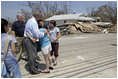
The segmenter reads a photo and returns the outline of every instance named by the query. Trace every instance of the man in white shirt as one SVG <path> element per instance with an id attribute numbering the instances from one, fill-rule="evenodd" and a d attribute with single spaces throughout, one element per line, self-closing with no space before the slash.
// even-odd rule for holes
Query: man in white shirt
<path id="1" fill-rule="evenodd" d="M 24 40 L 27 52 L 28 56 L 28 59 L 29 69 L 32 75 L 33 74 L 37 74 L 41 73 L 41 70 L 37 69 L 36 66 L 36 55 L 37 57 L 36 53 L 37 55 L 36 43 L 32 42 L 26 34 L 27 31 L 29 33 L 31 37 L 36 38 L 40 38 L 44 36 L 44 34 L 48 33 L 47 32 L 46 30 L 44 33 L 41 33 L 38 27 L 38 25 L 37 21 L 41 19 L 42 16 L 40 12 L 36 9 L 37 10 L 34 10 L 32 14 L 33 14 L 33 17 L 27 21 L 25 28 L 24 34 L 25 40 Z"/>

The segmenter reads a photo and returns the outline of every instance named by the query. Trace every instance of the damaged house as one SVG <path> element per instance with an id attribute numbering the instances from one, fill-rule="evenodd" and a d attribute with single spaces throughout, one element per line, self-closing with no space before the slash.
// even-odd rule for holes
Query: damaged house
<path id="1" fill-rule="evenodd" d="M 52 20 L 55 20 L 57 24 L 57 26 L 62 25 L 65 23 L 69 23 L 82 22 L 90 22 L 95 21 L 95 19 L 88 17 L 84 14 L 82 13 L 78 13 L 74 14 L 69 14 L 59 15 L 55 15 L 45 20 L 48 22 Z"/>
<path id="2" fill-rule="evenodd" d="M 61 32 L 61 35 L 73 34 L 74 33 L 79 32 L 77 31 L 84 32 L 94 32 L 98 33 L 104 31 L 102 30 L 107 29 L 103 27 L 107 27 L 107 28 L 112 25 L 111 24 L 110 22 L 101 22 L 101 21 L 100 17 L 89 17 L 86 15 L 82 13 L 77 13 L 75 14 L 67 14 L 59 15 L 55 15 L 47 19 L 46 18 L 46 22 L 50 23 L 49 22 L 49 21 L 54 20 L 56 21 L 57 25 L 59 28 Z"/>

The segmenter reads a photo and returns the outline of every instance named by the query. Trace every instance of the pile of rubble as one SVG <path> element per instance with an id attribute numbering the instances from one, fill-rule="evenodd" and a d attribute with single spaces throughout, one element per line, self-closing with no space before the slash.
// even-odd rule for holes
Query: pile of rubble
<path id="1" fill-rule="evenodd" d="M 80 32 L 86 33 L 90 32 L 99 33 L 110 33 L 113 32 L 111 33 L 115 32 L 113 33 L 117 32 L 117 30 L 114 25 L 114 28 L 113 26 L 109 24 L 109 25 L 104 24 L 100 24 L 99 26 L 99 24 L 89 23 L 83 23 L 79 22 L 77 23 L 66 23 L 62 25 L 58 26 L 58 27 L 60 30 L 62 37 L 64 35 L 73 34 L 79 31 Z"/>

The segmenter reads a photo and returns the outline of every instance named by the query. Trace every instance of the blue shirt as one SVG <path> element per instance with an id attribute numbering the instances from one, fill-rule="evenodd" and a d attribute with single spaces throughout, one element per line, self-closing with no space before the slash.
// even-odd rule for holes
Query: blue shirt
<path id="1" fill-rule="evenodd" d="M 32 18 L 28 20 L 25 27 L 24 36 L 27 37 L 28 37 L 26 34 L 27 31 L 31 36 L 31 37 L 35 38 L 33 37 L 40 38 L 44 36 L 44 33 L 41 33 L 38 27 L 38 24 L 35 18 L 33 16 Z"/>
<path id="2" fill-rule="evenodd" d="M 13 23 L 12 26 L 12 31 L 15 31 L 15 35 L 19 37 L 23 37 L 24 35 L 25 24 L 26 23 L 22 21 L 22 22 L 17 21 Z"/>
<path id="3" fill-rule="evenodd" d="M 13 35 L 9 35 L 9 41 L 8 48 L 5 60 L 8 60 L 16 59 L 14 55 L 11 51 L 11 45 L 12 43 L 16 43 L 17 42 L 14 36 Z M 4 51 L 7 38 L 8 34 L 4 33 L 2 33 L 1 36 L 1 61 L 3 61 L 4 59 Z"/>
<path id="4" fill-rule="evenodd" d="M 48 37 L 48 34 L 45 34 L 44 37 L 40 38 L 39 37 L 41 47 L 44 47 L 50 44 L 51 44 Z M 45 28 L 41 28 L 43 29 L 40 29 L 40 32 L 44 33 L 46 29 Z"/>

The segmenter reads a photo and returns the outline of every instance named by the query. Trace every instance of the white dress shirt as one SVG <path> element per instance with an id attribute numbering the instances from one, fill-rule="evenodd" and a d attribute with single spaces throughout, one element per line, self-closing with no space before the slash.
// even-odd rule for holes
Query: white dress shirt
<path id="1" fill-rule="evenodd" d="M 35 18 L 33 16 L 32 18 L 28 20 L 26 24 L 24 33 L 24 37 L 28 37 L 26 34 L 27 31 L 30 35 L 30 36 L 34 38 L 34 37 L 38 38 L 42 38 L 44 35 L 44 33 L 40 32 L 39 27 L 38 29 L 38 24 Z"/>

